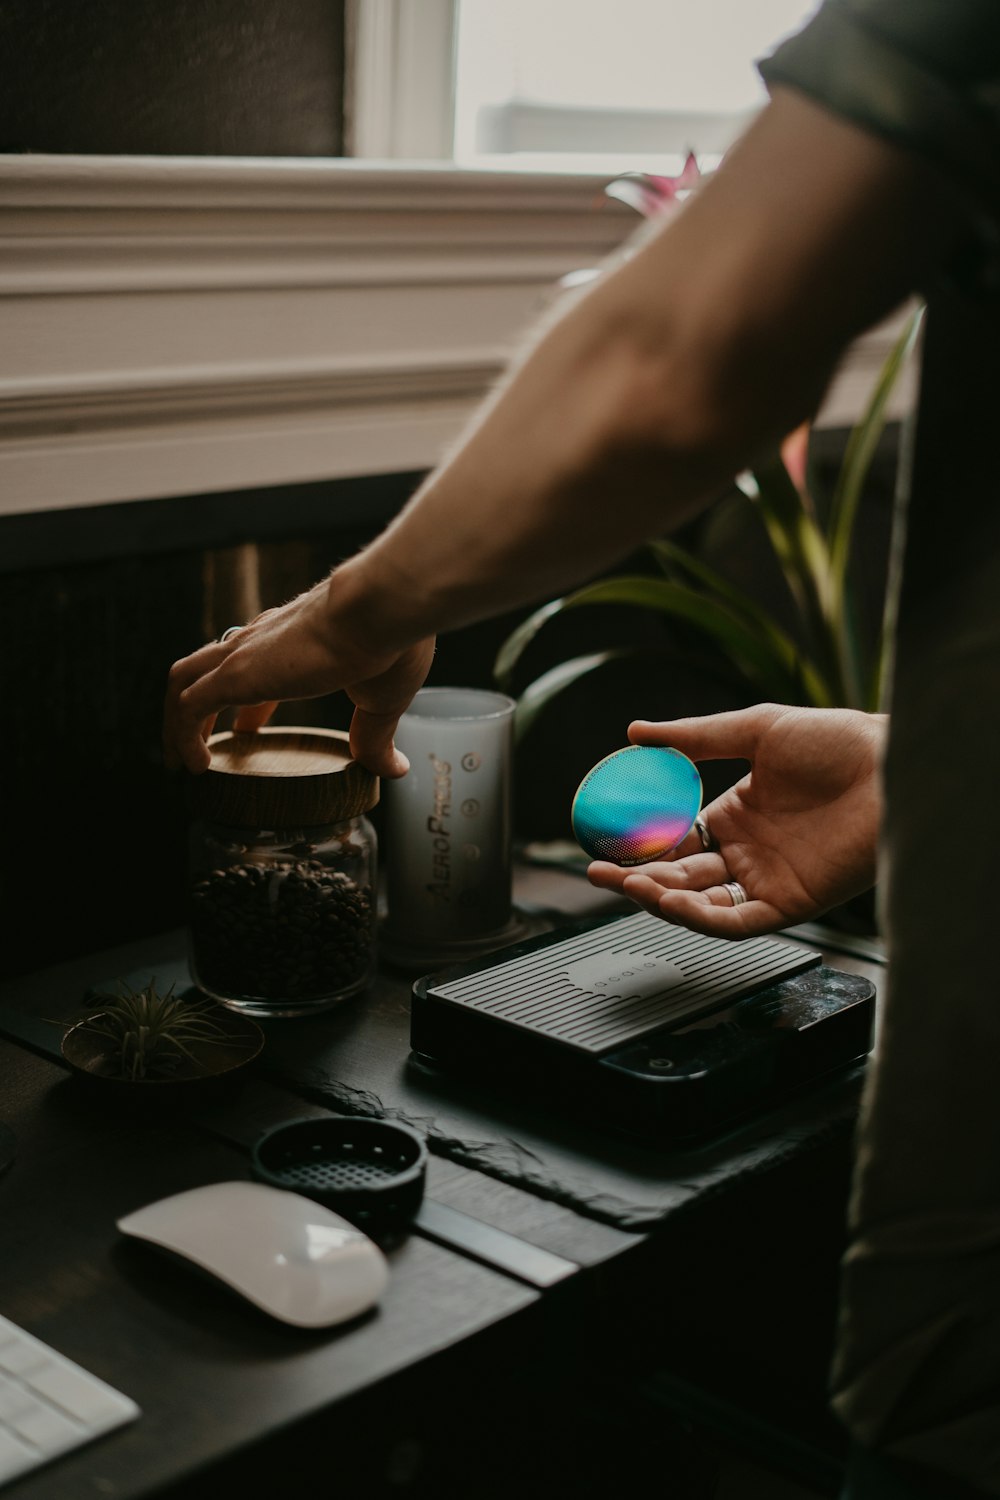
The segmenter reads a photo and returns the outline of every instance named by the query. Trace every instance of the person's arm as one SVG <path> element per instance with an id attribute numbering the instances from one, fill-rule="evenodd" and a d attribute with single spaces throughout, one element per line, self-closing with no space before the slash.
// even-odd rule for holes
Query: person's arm
<path id="1" fill-rule="evenodd" d="M 845 344 L 929 278 L 955 236 L 948 191 L 917 159 L 787 90 L 780 90 L 710 180 L 660 232 L 588 290 L 544 332 L 483 409 L 457 448 L 376 542 L 298 600 L 267 615 L 236 639 L 207 647 L 174 667 L 164 722 L 167 757 L 200 771 L 209 761 L 201 737 L 223 706 L 262 704 L 240 716 L 246 727 L 265 719 L 273 701 L 346 688 L 362 710 L 352 730 L 355 753 L 382 774 L 400 774 L 390 746 L 393 726 L 429 663 L 427 637 L 544 597 L 612 565 L 648 536 L 671 528 L 710 500 L 733 475 L 815 410 Z"/>
<path id="2" fill-rule="evenodd" d="M 461 625 L 579 581 L 696 510 L 753 457 L 815 411 L 844 345 L 898 303 L 931 273 L 953 228 L 921 162 L 788 91 L 781 91 L 709 181 L 662 232 L 584 295 L 549 331 L 482 413 L 473 431 L 372 548 L 340 569 L 330 595 L 334 620 L 348 620 L 355 597 L 383 623 L 396 619 L 407 636 Z"/>

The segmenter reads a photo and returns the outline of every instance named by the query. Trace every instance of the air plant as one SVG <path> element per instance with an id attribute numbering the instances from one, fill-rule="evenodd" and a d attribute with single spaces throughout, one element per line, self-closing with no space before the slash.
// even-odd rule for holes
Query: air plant
<path id="1" fill-rule="evenodd" d="M 136 1080 L 170 1077 L 186 1061 L 198 1069 L 199 1063 L 191 1049 L 196 1046 L 221 1044 L 232 1045 L 236 1039 L 211 1017 L 217 1007 L 211 1002 L 197 998 L 189 999 L 174 995 L 174 985 L 161 995 L 153 979 L 136 991 L 123 981 L 119 981 L 120 993 L 97 996 L 103 1007 L 81 1024 L 81 1028 L 107 1039 L 111 1044 L 110 1055 L 119 1065 L 121 1077 Z"/>
<path id="2" fill-rule="evenodd" d="M 792 633 L 761 603 L 702 559 L 670 539 L 658 539 L 646 544 L 657 575 L 631 574 L 607 577 L 540 607 L 504 640 L 494 666 L 496 682 L 508 692 L 522 654 L 549 620 L 570 610 L 593 605 L 634 606 L 687 622 L 712 642 L 756 696 L 774 701 L 819 706 L 847 706 L 873 711 L 880 707 L 886 648 L 884 633 L 867 650 L 859 640 L 849 568 L 856 519 L 865 481 L 887 418 L 888 400 L 916 340 L 922 315 L 920 307 L 911 316 L 881 369 L 865 411 L 851 433 L 823 519 L 806 482 L 809 424 L 793 432 L 769 462 L 736 477 L 737 487 L 751 502 L 786 581 L 798 628 Z M 519 739 L 555 696 L 586 675 L 640 649 L 617 648 L 563 661 L 530 683 L 520 695 L 515 723 Z M 677 179 L 635 173 L 616 180 L 604 191 L 649 217 L 673 210 L 702 175 L 691 155 Z"/>

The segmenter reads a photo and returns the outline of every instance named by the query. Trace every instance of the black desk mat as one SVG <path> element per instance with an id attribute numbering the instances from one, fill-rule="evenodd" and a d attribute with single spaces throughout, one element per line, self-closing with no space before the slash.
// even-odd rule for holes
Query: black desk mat
<path id="1" fill-rule="evenodd" d="M 267 1046 L 253 1069 L 303 1098 L 339 1112 L 405 1121 L 423 1133 L 433 1153 L 620 1229 L 645 1233 L 737 1182 L 743 1187 L 791 1159 L 805 1159 L 852 1139 L 864 1070 L 860 1064 L 823 1078 L 777 1107 L 729 1131 L 697 1144 L 655 1145 L 591 1123 L 546 1101 L 425 1069 L 411 1059 L 409 1044 L 409 980 L 382 974 L 368 991 L 317 1017 L 262 1020 Z M 186 961 L 182 959 L 95 982 L 95 990 L 111 991 L 119 978 L 138 988 L 154 974 L 161 987 L 174 983 L 179 993 L 191 983 Z"/>

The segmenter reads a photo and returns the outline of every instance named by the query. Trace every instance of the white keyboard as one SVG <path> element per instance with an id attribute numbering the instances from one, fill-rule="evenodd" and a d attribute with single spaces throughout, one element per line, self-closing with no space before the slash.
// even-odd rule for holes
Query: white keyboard
<path id="1" fill-rule="evenodd" d="M 0 1315 L 0 1485 L 139 1416 L 137 1404 L 5 1318 Z"/>

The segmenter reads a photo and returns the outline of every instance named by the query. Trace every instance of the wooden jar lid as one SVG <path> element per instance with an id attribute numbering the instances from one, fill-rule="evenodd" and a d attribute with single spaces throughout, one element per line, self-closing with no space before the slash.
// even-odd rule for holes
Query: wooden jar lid
<path id="1" fill-rule="evenodd" d="M 215 734 L 207 741 L 213 757 L 209 770 L 189 780 L 192 810 L 200 817 L 235 828 L 290 829 L 340 822 L 369 811 L 379 800 L 379 779 L 351 758 L 348 733 L 328 729 L 266 726 L 256 731 L 226 731 Z"/>

